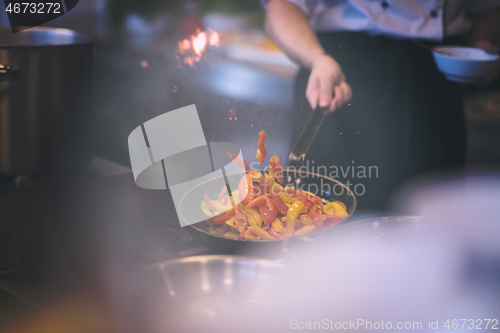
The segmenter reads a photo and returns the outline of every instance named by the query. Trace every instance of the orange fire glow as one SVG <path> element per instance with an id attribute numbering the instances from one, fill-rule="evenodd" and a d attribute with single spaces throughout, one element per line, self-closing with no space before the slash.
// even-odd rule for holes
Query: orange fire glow
<path id="1" fill-rule="evenodd" d="M 191 42 L 187 39 L 185 39 L 181 41 L 180 40 L 178 48 L 181 54 L 183 54 L 187 52 L 191 47 Z"/>
<path id="2" fill-rule="evenodd" d="M 220 38 L 218 33 L 208 28 L 207 32 L 201 31 L 187 39 L 178 42 L 178 49 L 180 53 L 183 57 L 183 61 L 190 66 L 193 66 L 194 62 L 198 62 L 206 49 L 207 45 L 215 47 L 220 45 Z"/>
<path id="3" fill-rule="evenodd" d="M 214 31 L 210 35 L 209 44 L 212 46 L 219 46 L 220 40 L 220 38 L 218 33 Z"/>
<path id="4" fill-rule="evenodd" d="M 206 47 L 207 41 L 206 33 L 204 32 L 200 32 L 193 40 L 193 49 L 197 55 L 201 56 L 204 51 Z"/>

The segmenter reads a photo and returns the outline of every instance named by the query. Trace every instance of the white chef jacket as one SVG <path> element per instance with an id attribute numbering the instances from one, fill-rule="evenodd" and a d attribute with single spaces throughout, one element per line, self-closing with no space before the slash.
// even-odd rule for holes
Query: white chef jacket
<path id="1" fill-rule="evenodd" d="M 313 28 L 317 31 L 362 31 L 377 35 L 382 34 L 396 37 L 435 40 L 440 40 L 447 36 L 453 36 L 464 32 L 472 26 L 467 14 L 474 14 L 500 7 L 500 0 L 286 0 L 296 5 L 308 16 Z M 264 5 L 271 0 L 261 0 Z"/>

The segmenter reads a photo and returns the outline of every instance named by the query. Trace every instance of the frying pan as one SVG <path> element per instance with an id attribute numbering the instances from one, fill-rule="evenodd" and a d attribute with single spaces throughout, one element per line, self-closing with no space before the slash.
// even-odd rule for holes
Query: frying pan
<path id="1" fill-rule="evenodd" d="M 335 231 L 327 234 L 323 233 L 315 238 L 307 237 L 295 237 L 285 239 L 283 245 L 283 252 L 287 258 L 292 258 L 301 257 L 305 251 L 312 251 L 320 253 L 335 252 L 335 249 L 340 248 L 347 244 L 354 246 L 375 246 L 379 244 L 383 244 L 389 246 L 399 244 L 401 240 L 412 236 L 418 234 L 425 219 L 419 216 L 388 216 L 386 217 L 378 217 L 353 221 L 349 223 L 336 226 Z M 397 252 L 404 253 L 403 249 L 399 248 Z"/>
<path id="2" fill-rule="evenodd" d="M 282 257 L 282 240 L 257 240 L 237 239 L 224 236 L 232 228 L 226 224 L 218 225 L 204 221 L 190 225 L 187 229 L 192 237 L 196 239 L 214 252 L 226 254 L 243 253 L 262 257 L 273 258 Z M 347 186 L 336 180 L 326 176 L 306 171 L 291 169 L 287 169 L 283 171 L 284 180 L 293 172 L 295 179 L 300 179 L 296 184 L 295 188 L 311 192 L 330 202 L 338 200 L 345 204 L 348 217 L 339 224 L 344 224 L 354 212 L 356 208 L 357 202 L 353 193 Z M 194 209 L 199 209 L 199 207 L 193 207 L 185 202 L 202 202 L 203 197 L 199 197 L 199 201 L 193 201 L 192 195 L 198 195 L 203 192 L 197 187 L 202 186 L 209 189 L 215 186 L 207 186 L 209 182 L 221 181 L 215 178 L 204 183 L 200 184 L 187 193 L 180 204 L 181 210 L 180 218 L 188 220 Z M 227 175 L 229 183 L 238 183 L 242 173 Z M 312 239 L 332 228 L 319 233 L 311 235 Z M 207 193 L 209 197 L 216 197 L 218 193 Z"/>

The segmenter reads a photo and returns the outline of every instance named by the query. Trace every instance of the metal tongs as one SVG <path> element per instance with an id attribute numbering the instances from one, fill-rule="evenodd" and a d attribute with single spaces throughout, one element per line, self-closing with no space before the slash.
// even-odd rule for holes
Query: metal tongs
<path id="1" fill-rule="evenodd" d="M 306 153 L 307 153 L 324 120 L 328 112 L 329 107 L 322 108 L 318 106 L 310 115 L 293 147 L 288 159 L 288 170 L 294 169 L 294 172 L 288 172 L 287 183 L 300 184 L 300 177 L 297 176 L 297 172 L 303 165 Z"/>

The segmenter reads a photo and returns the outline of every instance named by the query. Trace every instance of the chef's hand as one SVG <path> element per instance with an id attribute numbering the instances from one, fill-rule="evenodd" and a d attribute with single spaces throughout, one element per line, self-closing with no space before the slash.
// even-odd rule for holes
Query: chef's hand
<path id="1" fill-rule="evenodd" d="M 306 90 L 306 97 L 314 111 L 319 102 L 319 106 L 323 108 L 329 106 L 329 111 L 330 113 L 338 109 L 344 104 L 350 100 L 352 96 L 351 87 L 346 83 L 344 75 L 338 63 L 331 57 L 327 55 L 320 55 L 313 63 Z"/>
<path id="2" fill-rule="evenodd" d="M 486 52 L 492 54 L 499 54 L 500 50 L 500 48 L 497 46 L 488 41 L 482 40 L 478 41 L 476 41 L 473 45 L 473 47 L 479 48 L 484 50 Z M 481 81 L 478 86 L 485 86 L 490 84 L 497 78 L 500 73 L 500 62 L 499 60 L 496 67 L 491 74 L 487 77 L 481 80 Z"/>

